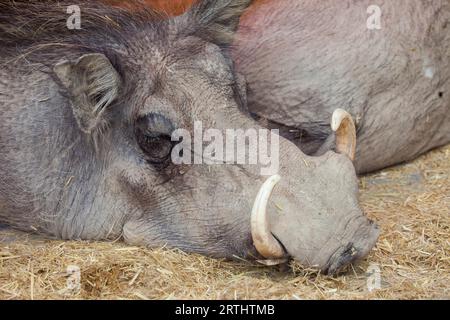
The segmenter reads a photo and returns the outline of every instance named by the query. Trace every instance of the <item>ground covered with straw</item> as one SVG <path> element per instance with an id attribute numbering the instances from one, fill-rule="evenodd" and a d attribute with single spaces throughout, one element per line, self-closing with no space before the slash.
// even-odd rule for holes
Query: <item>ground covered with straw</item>
<path id="1" fill-rule="evenodd" d="M 166 249 L 153 250 L 128 246 L 123 243 L 67 242 L 48 240 L 8 230 L 0 230 L 0 299 L 275 299 L 435 299 L 450 298 L 450 145 L 434 151 L 413 162 L 360 178 L 362 205 L 369 217 L 377 221 L 383 231 L 376 247 L 365 260 L 348 268 L 347 272 L 337 277 L 328 277 L 303 268 L 295 263 L 280 267 L 267 267 L 244 262 L 223 261 Z"/>

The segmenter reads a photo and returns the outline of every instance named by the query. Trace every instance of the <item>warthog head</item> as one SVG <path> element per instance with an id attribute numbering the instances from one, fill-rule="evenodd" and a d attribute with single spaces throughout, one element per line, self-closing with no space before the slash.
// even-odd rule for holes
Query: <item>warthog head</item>
<path id="1" fill-rule="evenodd" d="M 46 1 L 31 3 L 26 1 L 2 2 L 0 6 L 0 42 L 5 44 L 0 50 L 0 62 L 7 66 L 0 73 L 5 82 L 0 81 L 0 175 L 3 180 L 0 190 L 0 219 L 24 230 L 36 230 L 65 239 L 114 239 L 122 236 L 129 243 L 151 246 L 168 246 L 218 257 L 240 257 L 273 263 L 291 257 L 306 265 L 332 273 L 370 251 L 378 236 L 377 227 L 365 217 L 358 203 L 358 183 L 352 161 L 355 145 L 354 123 L 346 112 L 338 109 L 330 119 L 336 134 L 336 150 L 319 157 L 308 157 L 286 139 L 272 136 L 266 147 L 275 152 L 279 147 L 278 170 L 269 176 L 260 175 L 263 164 L 174 164 L 173 149 L 179 145 L 171 138 L 175 130 L 183 129 L 195 138 L 194 123 L 199 120 L 204 128 L 214 128 L 225 134 L 227 129 L 261 129 L 247 114 L 245 82 L 235 73 L 229 54 L 230 44 L 240 16 L 250 1 L 246 0 L 202 1 L 181 17 L 164 19 L 146 11 L 130 13 L 88 1 L 78 1 L 81 14 L 81 30 L 69 30 L 66 26 L 65 1 Z"/>

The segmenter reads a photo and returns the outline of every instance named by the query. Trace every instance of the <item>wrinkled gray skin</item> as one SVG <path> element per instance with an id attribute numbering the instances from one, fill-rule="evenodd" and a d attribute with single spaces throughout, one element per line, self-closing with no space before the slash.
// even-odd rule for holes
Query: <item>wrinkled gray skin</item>
<path id="1" fill-rule="evenodd" d="M 337 108 L 343 108 L 352 114 L 357 124 L 357 149 L 355 165 L 358 173 L 365 173 L 412 159 L 429 150 L 450 142 L 450 2 L 446 0 L 423 1 L 419 0 L 382 1 L 362 0 L 358 1 L 310 0 L 281 0 L 266 2 L 262 5 L 253 7 L 242 20 L 234 55 L 238 71 L 244 75 L 248 84 L 248 104 L 250 111 L 259 117 L 270 127 L 279 128 L 283 136 L 294 142 L 310 155 L 319 155 L 334 147 L 334 135 L 329 126 L 330 115 Z M 367 23 L 369 16 L 366 9 L 371 5 L 378 5 L 381 9 L 381 30 L 368 30 Z"/>
<path id="2" fill-rule="evenodd" d="M 113 9 L 81 1 L 84 32 L 65 30 L 64 1 L 32 3 L 15 1 L 16 12 L 7 1 L 0 1 L 0 61 L 3 66 L 0 71 L 0 222 L 26 231 L 37 232 L 63 239 L 116 239 L 122 236 L 127 243 L 154 247 L 165 245 L 216 257 L 262 259 L 254 248 L 250 228 L 250 214 L 255 197 L 266 177 L 260 176 L 259 166 L 222 165 L 218 166 L 155 164 L 155 158 L 164 156 L 167 145 L 150 139 L 157 134 L 170 134 L 174 128 L 191 128 L 195 120 L 202 120 L 204 128 L 260 128 L 245 112 L 245 93 L 235 76 L 226 50 L 238 18 L 249 1 L 207 1 L 183 16 L 169 21 L 153 21 L 150 16 L 132 17 Z M 367 219 L 358 204 L 358 184 L 354 166 L 347 156 L 330 151 L 319 157 L 306 156 L 291 141 L 280 139 L 281 182 L 275 187 L 269 206 L 269 220 L 272 232 L 284 246 L 288 255 L 309 266 L 334 274 L 345 265 L 366 255 L 375 244 L 379 232 L 375 224 Z"/>

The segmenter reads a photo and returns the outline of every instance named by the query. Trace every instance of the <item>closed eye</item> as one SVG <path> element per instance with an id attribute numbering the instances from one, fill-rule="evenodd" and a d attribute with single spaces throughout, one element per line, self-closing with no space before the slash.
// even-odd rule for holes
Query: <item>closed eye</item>
<path id="1" fill-rule="evenodd" d="M 171 121 L 161 114 L 151 113 L 138 119 L 136 123 L 135 134 L 137 142 L 139 146 L 145 155 L 149 163 L 158 167 L 166 167 L 169 163 L 170 157 L 174 144 L 171 138 L 174 127 Z"/>

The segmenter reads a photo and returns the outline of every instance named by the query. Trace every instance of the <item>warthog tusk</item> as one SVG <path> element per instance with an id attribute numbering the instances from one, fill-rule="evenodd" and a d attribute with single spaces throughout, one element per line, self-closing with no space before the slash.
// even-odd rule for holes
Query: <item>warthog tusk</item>
<path id="1" fill-rule="evenodd" d="M 355 159 L 356 145 L 356 128 L 353 120 L 351 115 L 346 111 L 342 109 L 336 109 L 332 116 L 331 127 L 334 132 L 336 132 L 336 152 L 347 155 L 352 161 Z"/>
<path id="2" fill-rule="evenodd" d="M 275 266 L 286 263 L 288 260 L 288 258 L 284 258 L 280 259 L 275 259 L 259 260 L 255 261 L 258 263 L 265 266 Z"/>
<path id="3" fill-rule="evenodd" d="M 285 257 L 285 252 L 283 248 L 276 238 L 272 234 L 269 227 L 267 216 L 267 207 L 269 199 L 274 188 L 281 178 L 278 174 L 267 179 L 260 189 L 256 197 L 253 207 L 251 217 L 251 229 L 254 245 L 259 253 L 264 257 L 268 259 L 279 259 Z"/>

